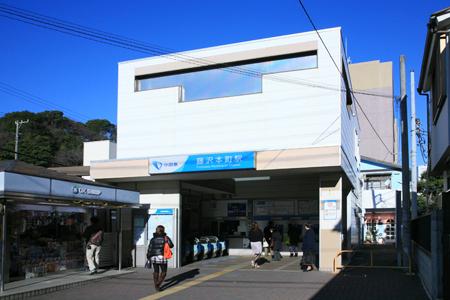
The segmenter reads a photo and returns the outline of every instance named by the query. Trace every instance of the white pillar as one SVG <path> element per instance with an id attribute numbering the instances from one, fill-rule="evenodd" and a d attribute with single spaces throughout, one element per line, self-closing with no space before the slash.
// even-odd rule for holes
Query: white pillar
<path id="1" fill-rule="evenodd" d="M 343 199 L 342 186 L 342 178 L 339 174 L 334 176 L 324 176 L 320 178 L 319 196 L 320 202 L 320 211 L 319 215 L 320 219 L 319 250 L 319 269 L 323 271 L 332 271 L 333 267 L 333 261 L 335 257 L 342 249 L 342 203 Z M 340 266 L 341 262 L 341 256 L 336 261 L 336 266 Z"/>

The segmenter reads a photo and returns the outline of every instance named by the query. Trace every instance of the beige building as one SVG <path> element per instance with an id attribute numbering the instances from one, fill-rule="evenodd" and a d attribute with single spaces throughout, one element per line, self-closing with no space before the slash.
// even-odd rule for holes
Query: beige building
<path id="1" fill-rule="evenodd" d="M 360 126 L 359 140 L 360 146 L 360 155 L 372 159 L 383 162 L 398 164 L 398 155 L 397 151 L 398 147 L 397 125 L 394 116 L 394 98 L 393 91 L 392 62 L 381 62 L 377 60 L 366 62 L 349 64 L 349 68 L 353 89 L 357 100 L 368 117 L 367 119 L 357 104 L 356 109 Z M 382 139 L 385 145 L 379 140 Z M 376 131 L 380 135 L 377 137 Z"/>

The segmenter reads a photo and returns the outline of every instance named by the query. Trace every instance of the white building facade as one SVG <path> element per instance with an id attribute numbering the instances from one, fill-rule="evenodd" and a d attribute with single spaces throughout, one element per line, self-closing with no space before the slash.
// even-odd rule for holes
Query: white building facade
<path id="1" fill-rule="evenodd" d="M 250 224 L 255 221 L 263 228 L 272 220 L 285 234 L 291 226 L 312 223 L 317 233 L 319 266 L 323 270 L 331 270 L 334 258 L 340 250 L 359 243 L 359 234 L 356 219 L 361 206 L 359 198 L 359 179 L 358 124 L 340 28 L 334 28 L 319 31 L 334 60 L 328 54 L 315 32 L 309 32 L 123 62 L 119 64 L 117 152 L 115 156 L 110 154 L 110 146 L 102 161 L 90 149 L 90 176 L 94 179 L 136 189 L 141 192 L 140 203 L 146 208 L 135 214 L 135 260 L 137 265 L 145 264 L 145 250 L 153 230 L 153 219 L 167 224 L 176 245 L 172 266 L 176 267 L 183 263 L 187 245 L 194 235 L 216 235 L 227 241 L 231 251 L 246 247 L 245 240 Z"/>

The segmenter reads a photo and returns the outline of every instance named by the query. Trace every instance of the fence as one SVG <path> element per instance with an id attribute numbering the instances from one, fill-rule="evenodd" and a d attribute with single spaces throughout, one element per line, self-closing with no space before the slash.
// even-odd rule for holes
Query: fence
<path id="1" fill-rule="evenodd" d="M 414 242 L 425 250 L 431 253 L 431 214 L 428 214 L 415 219 L 411 221 L 411 238 Z"/>

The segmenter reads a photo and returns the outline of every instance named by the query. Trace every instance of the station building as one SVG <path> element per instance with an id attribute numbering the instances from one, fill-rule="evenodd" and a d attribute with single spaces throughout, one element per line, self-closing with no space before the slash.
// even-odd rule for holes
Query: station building
<path id="1" fill-rule="evenodd" d="M 256 221 L 263 229 L 271 220 L 286 233 L 289 225 L 312 223 L 317 233 L 320 270 L 331 270 L 334 258 L 339 251 L 357 245 L 361 238 L 358 225 L 361 214 L 359 168 L 360 160 L 358 140 L 359 126 L 348 67 L 340 27 L 318 31 L 331 54 L 325 49 L 316 32 L 309 32 L 239 43 L 123 62 L 118 65 L 118 89 L 117 144 L 106 142 L 85 143 L 85 165 L 90 165 L 90 179 L 140 191 L 141 209 L 133 210 L 134 259 L 137 267 L 145 264 L 145 252 L 156 222 L 164 224 L 176 244 L 171 267 L 180 267 L 190 240 L 201 235 L 215 235 L 227 241 L 231 254 L 248 252 L 246 238 L 251 223 Z"/>

